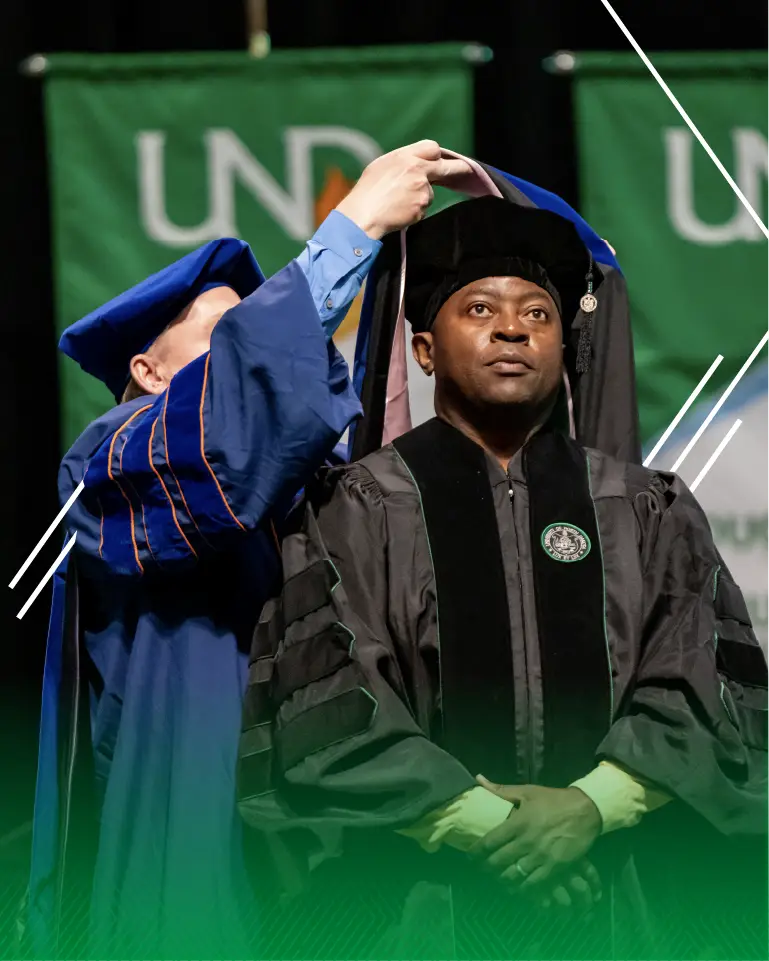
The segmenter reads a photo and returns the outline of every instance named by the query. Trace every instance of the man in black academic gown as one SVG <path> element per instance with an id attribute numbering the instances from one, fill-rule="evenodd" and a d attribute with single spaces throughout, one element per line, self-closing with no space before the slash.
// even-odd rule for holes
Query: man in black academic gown
<path id="1" fill-rule="evenodd" d="M 760 957 L 767 927 L 761 892 L 766 825 L 766 666 L 741 596 L 713 543 L 702 509 L 678 477 L 621 462 L 572 440 L 563 388 L 563 345 L 574 315 L 592 312 L 601 296 L 601 272 L 569 222 L 556 214 L 487 197 L 456 205 L 408 231 L 405 304 L 419 366 L 436 380 L 436 418 L 355 463 L 322 474 L 283 545 L 284 591 L 265 608 L 254 639 L 239 774 L 240 812 L 272 850 L 282 879 L 304 889 L 282 917 L 275 957 L 576 958 L 726 957 L 724 945 L 740 945 L 730 957 Z M 553 911 L 556 904 L 591 907 L 587 921 Z"/>

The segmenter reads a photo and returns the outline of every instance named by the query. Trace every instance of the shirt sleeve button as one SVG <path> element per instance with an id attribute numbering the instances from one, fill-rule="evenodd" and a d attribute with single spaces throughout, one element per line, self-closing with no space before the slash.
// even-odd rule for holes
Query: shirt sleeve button
<path id="1" fill-rule="evenodd" d="M 363 252 L 361 248 L 357 247 L 355 248 L 354 248 L 353 252 L 356 257 L 361 257 Z"/>
<path id="2" fill-rule="evenodd" d="M 327 309 L 332 309 L 333 305 L 333 300 L 330 298 L 328 298 L 325 305 Z"/>

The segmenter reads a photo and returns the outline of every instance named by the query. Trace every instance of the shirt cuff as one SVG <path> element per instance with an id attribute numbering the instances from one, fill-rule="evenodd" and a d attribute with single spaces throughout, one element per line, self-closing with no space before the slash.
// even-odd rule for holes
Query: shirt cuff
<path id="1" fill-rule="evenodd" d="M 603 823 L 602 835 L 618 829 L 635 826 L 641 819 L 643 815 L 667 803 L 671 798 L 664 793 L 642 783 L 627 772 L 608 761 L 602 761 L 593 771 L 569 785 L 576 787 L 592 800 L 599 812 Z"/>
<path id="2" fill-rule="evenodd" d="M 429 853 L 435 852 L 444 844 L 465 852 L 489 832 L 505 821 L 513 808 L 512 803 L 501 798 L 478 785 L 439 809 L 427 815 L 410 828 L 400 829 L 397 833 L 413 838 Z"/>
<path id="3" fill-rule="evenodd" d="M 310 242 L 329 249 L 353 270 L 360 268 L 368 269 L 369 263 L 379 252 L 382 246 L 381 242 L 369 237 L 363 230 L 345 215 L 337 210 L 332 210 L 317 230 Z"/>

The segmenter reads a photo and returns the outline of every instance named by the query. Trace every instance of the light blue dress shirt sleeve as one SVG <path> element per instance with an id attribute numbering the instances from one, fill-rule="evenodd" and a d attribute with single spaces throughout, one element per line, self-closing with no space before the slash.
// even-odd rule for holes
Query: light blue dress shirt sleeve
<path id="1" fill-rule="evenodd" d="M 296 259 L 306 276 L 326 337 L 329 342 L 343 320 L 350 305 L 359 291 L 381 247 L 381 243 L 371 238 L 347 217 L 333 209 Z"/>

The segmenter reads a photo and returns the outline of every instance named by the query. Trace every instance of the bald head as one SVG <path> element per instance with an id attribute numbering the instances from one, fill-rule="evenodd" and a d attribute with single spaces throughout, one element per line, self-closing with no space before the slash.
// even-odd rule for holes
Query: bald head
<path id="1" fill-rule="evenodd" d="M 231 287 L 220 286 L 202 293 L 182 311 L 144 353 L 136 355 L 130 361 L 131 383 L 124 396 L 124 400 L 145 394 L 158 395 L 166 389 L 177 372 L 210 349 L 210 341 L 214 327 L 225 312 L 239 303 L 241 299 Z"/>

